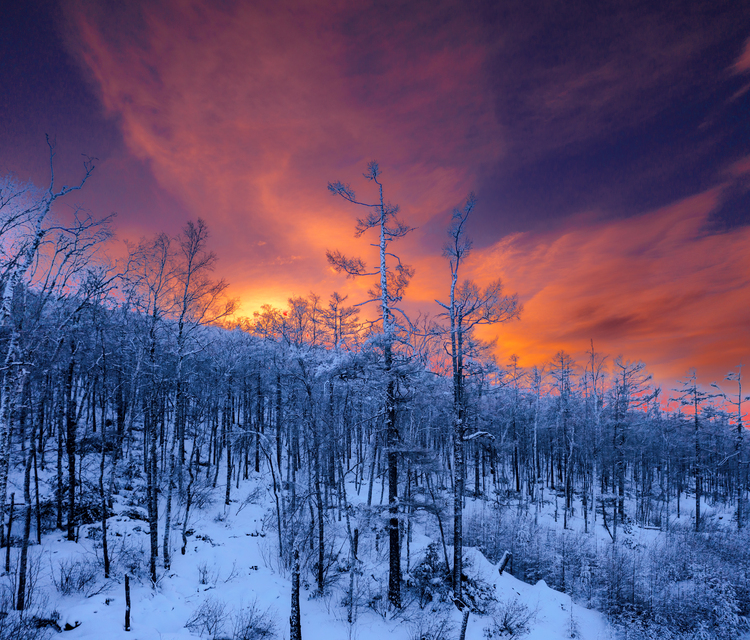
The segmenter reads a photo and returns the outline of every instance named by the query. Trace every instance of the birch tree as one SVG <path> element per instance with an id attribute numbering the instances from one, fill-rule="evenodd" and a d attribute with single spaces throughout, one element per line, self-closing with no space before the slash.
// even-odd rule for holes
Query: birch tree
<path id="1" fill-rule="evenodd" d="M 173 307 L 177 315 L 175 395 L 175 421 L 169 456 L 169 472 L 163 544 L 163 558 L 165 570 L 170 568 L 170 536 L 172 505 L 172 491 L 176 472 L 179 494 L 183 493 L 185 450 L 186 402 L 185 385 L 185 361 L 189 354 L 189 340 L 195 339 L 197 330 L 201 327 L 221 319 L 232 313 L 236 305 L 234 300 L 224 300 L 227 284 L 224 280 L 215 281 L 210 277 L 217 259 L 215 254 L 207 250 L 209 234 L 206 223 L 200 217 L 195 223 L 189 220 L 176 240 L 177 249 L 175 253 Z M 175 465 L 175 443 L 178 448 Z"/>
<path id="2" fill-rule="evenodd" d="M 157 351 L 161 342 L 159 338 L 165 320 L 175 309 L 172 289 L 175 277 L 171 239 L 166 234 L 162 233 L 150 240 L 143 240 L 131 252 L 129 260 L 130 281 L 128 285 L 130 302 L 143 317 L 145 324 L 145 339 L 144 348 L 148 383 L 144 390 L 143 416 L 144 434 L 144 459 L 147 482 L 147 506 L 150 534 L 150 575 L 153 585 L 157 582 L 156 563 L 158 555 L 158 467 L 157 463 L 158 421 L 161 415 L 161 405 L 162 395 L 160 369 L 157 358 Z"/>
<path id="3" fill-rule="evenodd" d="M 52 230 L 48 221 L 54 202 L 72 192 L 81 189 L 94 170 L 93 160 L 87 158 L 84 163 L 84 174 L 80 182 L 73 186 L 64 185 L 56 191 L 54 167 L 55 145 L 47 137 L 50 159 L 50 182 L 46 191 L 40 192 L 30 185 L 20 186 L 7 176 L 0 187 L 0 239 L 2 243 L 2 286 L 0 304 L 0 330 L 9 336 L 5 346 L 3 374 L 0 391 L 0 522 L 4 521 L 10 454 L 10 424 L 14 391 L 23 387 L 23 381 L 18 378 L 25 377 L 23 363 L 19 357 L 20 328 L 12 322 L 11 315 L 14 295 L 37 262 L 41 245 Z"/>

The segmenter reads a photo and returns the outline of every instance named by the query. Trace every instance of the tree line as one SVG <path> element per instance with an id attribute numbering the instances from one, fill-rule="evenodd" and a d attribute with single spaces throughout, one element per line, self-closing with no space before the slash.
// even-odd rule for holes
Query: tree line
<path id="1" fill-rule="evenodd" d="M 744 436 L 741 368 L 709 394 L 692 373 L 671 392 L 676 408 L 669 411 L 642 363 L 607 357 L 593 347 L 581 362 L 561 350 L 546 366 L 524 367 L 519 356 L 498 363 L 491 346 L 476 339 L 476 326 L 517 320 L 522 311 L 516 296 L 505 293 L 500 280 L 483 287 L 460 278 L 471 245 L 465 226 L 477 203 L 471 195 L 449 222 L 446 246 L 446 296 L 434 321 L 412 321 L 399 308 L 414 270 L 395 253 L 394 244 L 411 231 L 385 197 L 379 166 L 371 162 L 365 177 L 376 193 L 372 201 L 358 199 L 351 186 L 331 182 L 331 193 L 365 212 L 354 233 L 375 235 L 375 266 L 332 249 L 327 258 L 339 273 L 372 280 L 367 300 L 351 301 L 339 293 L 290 297 L 284 310 L 267 305 L 251 317 L 238 319 L 225 282 L 212 275 L 216 262 L 205 221 L 188 222 L 174 238 L 162 233 L 129 246 L 125 262 L 111 265 L 104 254 L 110 223 L 78 212 L 71 223 L 53 218 L 52 204 L 89 180 L 94 164 L 86 163 L 80 184 L 55 190 L 54 172 L 46 191 L 6 178 L 0 188 L 1 304 L 0 333 L 4 362 L 0 403 L 0 547 L 20 546 L 14 605 L 21 611 L 26 605 L 29 546 L 55 528 L 75 542 L 82 524 L 99 523 L 104 576 L 111 574 L 107 530 L 118 492 L 142 485 L 140 503 L 149 526 L 148 577 L 154 585 L 177 551 L 185 554 L 192 513 L 210 490 L 221 487 L 226 506 L 235 501 L 242 483 L 259 475 L 268 480 L 273 498 L 272 522 L 279 562 L 289 570 L 299 560 L 322 595 L 343 552 L 330 533 L 344 522 L 352 618 L 359 542 L 368 536 L 389 549 L 387 600 L 393 608 L 403 607 L 407 578 L 414 565 L 410 545 L 413 519 L 421 514 L 433 518 L 453 598 L 461 602 L 466 579 L 462 565 L 466 501 L 480 501 L 538 516 L 549 507 L 565 531 L 577 517 L 587 532 L 600 522 L 615 546 L 630 525 L 668 530 L 671 516 L 689 517 L 696 533 L 706 528 L 705 505 L 722 505 L 733 512 L 737 530 L 747 523 L 747 445 Z M 11 534 L 14 509 L 22 512 L 21 536 Z M 472 544 L 498 543 L 472 537 Z"/>

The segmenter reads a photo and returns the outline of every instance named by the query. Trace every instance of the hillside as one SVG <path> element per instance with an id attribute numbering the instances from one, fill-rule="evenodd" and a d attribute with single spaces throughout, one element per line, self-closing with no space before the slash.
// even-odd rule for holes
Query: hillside
<path id="1" fill-rule="evenodd" d="M 176 554 L 170 571 L 160 571 L 156 588 L 149 584 L 147 566 L 148 546 L 147 523 L 135 517 L 144 511 L 136 506 L 138 490 L 120 490 L 109 526 L 114 571 L 111 579 L 104 581 L 101 554 L 101 528 L 96 524 L 80 526 L 78 542 L 67 541 L 58 533 L 44 534 L 42 544 L 31 547 L 32 565 L 35 569 L 32 615 L 75 628 L 64 632 L 66 638 L 164 640 L 202 637 L 231 638 L 289 637 L 290 573 L 279 561 L 273 528 L 272 495 L 265 478 L 259 476 L 228 506 L 221 504 L 223 490 L 219 486 L 191 516 L 185 555 Z M 435 599 L 420 606 L 418 588 L 411 589 L 409 604 L 401 611 L 388 611 L 384 604 L 384 548 L 376 552 L 371 531 L 360 538 L 362 570 L 356 579 L 356 621 L 349 625 L 345 600 L 349 584 L 345 548 L 332 570 L 325 595 L 315 596 L 309 575 L 304 575 L 301 605 L 303 638 L 331 640 L 357 638 L 416 638 L 456 638 L 462 618 L 455 606 L 438 594 L 448 590 L 434 584 Z M 612 637 L 603 615 L 574 603 L 570 597 L 548 587 L 542 580 L 533 586 L 515 579 L 508 570 L 503 574 L 476 549 L 466 549 L 467 574 L 482 586 L 487 613 L 470 615 L 466 637 L 470 640 L 483 638 L 484 629 L 493 623 L 492 611 L 509 613 L 508 620 L 527 621 L 528 634 L 518 634 L 531 640 L 575 638 L 594 640 Z M 426 513 L 415 524 L 410 548 L 413 568 L 424 559 L 434 525 Z M 131 575 L 131 632 L 124 631 L 125 602 L 124 573 Z M 241 635 L 235 627 L 242 621 L 256 620 L 269 634 Z M 9 576 L 2 576 L 5 594 L 13 581 Z M 179 548 L 179 529 L 175 530 L 172 543 Z M 352 510 L 362 514 L 361 503 Z M 344 534 L 341 522 L 336 533 Z M 332 546 L 344 547 L 340 539 Z"/>

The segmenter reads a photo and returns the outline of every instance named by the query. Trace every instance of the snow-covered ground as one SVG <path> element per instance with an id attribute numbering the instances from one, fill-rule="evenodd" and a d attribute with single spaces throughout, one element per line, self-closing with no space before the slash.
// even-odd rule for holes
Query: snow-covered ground
<path id="1" fill-rule="evenodd" d="M 203 637 L 232 638 L 234 626 L 242 612 L 250 609 L 273 624 L 277 638 L 289 638 L 291 576 L 279 564 L 276 532 L 266 527 L 272 507 L 271 496 L 266 494 L 264 477 L 243 484 L 229 507 L 222 504 L 223 487 L 216 487 L 216 502 L 190 515 L 190 534 L 185 555 L 180 555 L 180 530 L 172 532 L 173 564 L 153 589 L 148 580 L 148 524 L 133 517 L 139 510 L 125 504 L 127 492 L 120 494 L 115 516 L 110 519 L 109 544 L 117 577 L 104 582 L 96 524 L 81 527 L 79 542 L 68 542 L 60 531 L 44 536 L 42 546 L 32 546 L 34 565 L 39 569 L 34 591 L 42 613 L 59 612 L 59 624 L 68 639 L 95 639 L 164 640 Z M 303 576 L 301 606 L 303 638 L 318 640 L 364 640 L 388 638 L 408 640 L 442 628 L 446 638 L 458 638 L 462 615 L 452 604 L 432 602 L 421 609 L 413 598 L 405 610 L 393 615 L 380 606 L 367 606 L 368 597 L 360 598 L 354 624 L 347 623 L 347 609 L 341 602 L 350 581 L 344 572 L 324 597 L 314 597 L 308 574 Z M 467 549 L 467 574 L 485 583 L 497 601 L 496 609 L 527 620 L 528 640 L 555 640 L 574 637 L 586 640 L 601 640 L 613 636 L 604 615 L 574 603 L 569 596 L 549 588 L 543 581 L 533 585 L 521 582 L 506 572 L 502 575 L 477 549 Z M 364 535 L 360 549 L 365 568 L 358 580 L 357 591 L 377 593 L 384 582 L 385 550 L 374 551 L 373 540 Z M 63 596 L 53 582 L 60 582 L 60 565 L 80 563 L 81 570 L 94 572 L 81 591 Z M 432 530 L 431 516 L 423 513 L 415 525 L 410 559 L 412 567 L 419 562 L 430 539 L 424 533 Z M 492 626 L 493 616 L 472 614 L 469 619 L 466 639 L 477 640 L 485 637 L 485 629 Z M 125 595 L 122 577 L 125 571 L 135 575 L 131 582 L 131 631 L 124 630 Z M 333 522 L 331 528 L 344 525 Z"/>

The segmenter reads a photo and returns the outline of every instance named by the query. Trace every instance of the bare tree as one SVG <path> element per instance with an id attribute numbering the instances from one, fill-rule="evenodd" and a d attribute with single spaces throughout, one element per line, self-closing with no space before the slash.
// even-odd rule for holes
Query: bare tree
<path id="1" fill-rule="evenodd" d="M 84 163 L 84 175 L 79 184 L 74 186 L 63 185 L 59 190 L 55 190 L 54 158 L 56 145 L 47 138 L 50 155 L 50 184 L 44 193 L 35 193 L 31 187 L 19 187 L 8 179 L 0 190 L 0 232 L 5 236 L 12 236 L 14 242 L 3 243 L 3 261 L 2 288 L 0 302 L 0 329 L 10 335 L 5 347 L 2 387 L 0 386 L 0 522 L 4 517 L 9 465 L 10 441 L 10 420 L 13 389 L 18 387 L 18 376 L 22 375 L 18 349 L 20 331 L 16 324 L 11 326 L 12 303 L 16 290 L 36 264 L 40 248 L 51 230 L 47 222 L 53 204 L 59 199 L 74 191 L 81 189 L 95 168 L 92 160 L 87 158 Z"/>
<path id="2" fill-rule="evenodd" d="M 682 406 L 690 406 L 692 409 L 694 457 L 693 473 L 695 477 L 695 521 L 694 525 L 696 533 L 701 530 L 701 501 L 703 493 L 703 477 L 704 473 L 700 415 L 701 405 L 718 395 L 703 391 L 698 385 L 696 372 L 694 368 L 688 373 L 688 378 L 681 383 L 682 388 L 678 390 L 680 394 L 677 398 Z"/>
<path id="3" fill-rule="evenodd" d="M 584 387 L 587 398 L 587 410 L 590 409 L 590 414 L 592 431 L 591 480 L 592 505 L 593 509 L 593 522 L 596 523 L 597 503 L 596 493 L 601 442 L 601 433 L 600 416 L 601 412 L 600 401 L 603 394 L 599 392 L 605 373 L 604 367 L 607 356 L 597 353 L 594 348 L 593 338 L 590 349 L 587 353 L 589 357 L 584 374 Z M 587 510 L 587 492 L 584 490 L 584 514 Z M 588 533 L 588 521 L 585 516 L 584 522 L 585 532 Z"/>
<path id="4" fill-rule="evenodd" d="M 743 469 L 746 463 L 742 458 L 744 446 L 744 437 L 743 418 L 746 417 L 742 410 L 743 402 L 750 400 L 750 396 L 743 397 L 742 392 L 742 365 L 738 365 L 738 371 L 729 372 L 725 377 L 725 381 L 737 382 L 738 385 L 736 399 L 730 399 L 730 396 L 726 393 L 715 383 L 711 385 L 720 392 L 719 394 L 723 399 L 736 407 L 736 433 L 734 449 L 736 476 L 737 522 L 738 531 L 743 525 L 744 514 L 742 510 L 744 499 L 744 486 Z"/>
<path id="5" fill-rule="evenodd" d="M 175 278 L 172 241 L 166 234 L 162 233 L 149 240 L 144 239 L 131 250 L 129 261 L 130 280 L 127 285 L 130 302 L 141 314 L 147 324 L 144 348 L 146 354 L 148 384 L 144 387 L 144 463 L 147 481 L 147 505 L 150 533 L 150 575 L 153 585 L 157 582 L 156 561 L 158 554 L 158 426 L 160 418 L 163 392 L 156 350 L 160 344 L 159 335 L 163 330 L 164 321 L 175 309 L 173 287 Z"/>
<path id="6" fill-rule="evenodd" d="M 328 307 L 322 311 L 323 322 L 328 334 L 330 344 L 332 348 L 337 349 L 344 345 L 348 346 L 348 341 L 352 339 L 356 335 L 358 328 L 358 312 L 356 307 L 344 305 L 349 296 L 341 296 L 338 292 L 334 292 L 329 299 Z"/>
<path id="7" fill-rule="evenodd" d="M 196 222 L 189 221 L 176 239 L 177 249 L 174 268 L 174 305 L 177 315 L 177 334 L 176 338 L 177 356 L 175 382 L 176 387 L 174 432 L 171 442 L 169 457 L 169 471 L 163 544 L 163 560 L 165 569 L 170 569 L 171 555 L 169 542 L 170 538 L 173 486 L 176 474 L 180 495 L 183 491 L 185 451 L 186 400 L 185 391 L 185 361 L 189 354 L 189 340 L 196 337 L 197 330 L 201 327 L 219 320 L 231 314 L 236 306 L 236 301 L 224 299 L 228 284 L 223 280 L 215 281 L 210 276 L 217 258 L 213 252 L 209 252 L 206 246 L 209 236 L 207 225 L 200 217 Z M 178 449 L 175 466 L 175 443 Z M 200 346 L 196 345 L 195 349 L 200 351 Z"/>
<path id="8" fill-rule="evenodd" d="M 658 391 L 652 391 L 648 385 L 652 376 L 645 373 L 645 363 L 625 361 L 619 356 L 614 360 L 613 373 L 613 386 L 611 392 L 612 428 L 612 478 L 616 496 L 613 503 L 613 543 L 616 539 L 617 523 L 625 519 L 626 446 L 631 416 L 630 409 L 643 407 L 655 397 Z"/>
<path id="9" fill-rule="evenodd" d="M 346 273 L 348 277 L 363 276 L 379 276 L 379 284 L 369 291 L 370 301 L 379 301 L 381 311 L 384 372 L 386 380 L 385 410 L 389 494 L 389 576 L 388 599 L 395 608 L 401 608 L 401 567 L 398 510 L 398 452 L 399 434 L 396 422 L 396 381 L 394 373 L 393 354 L 396 326 L 394 312 L 413 273 L 413 269 L 401 263 L 400 259 L 388 250 L 392 242 L 403 237 L 412 230 L 397 219 L 398 207 L 386 202 L 383 195 L 383 186 L 379 179 L 381 173 L 376 162 L 371 162 L 364 177 L 377 185 L 379 198 L 374 204 L 357 201 L 354 190 L 341 182 L 329 183 L 328 187 L 332 194 L 339 196 L 352 203 L 371 209 L 366 217 L 358 219 L 355 236 L 359 237 L 371 229 L 379 231 L 379 269 L 370 272 L 362 258 L 349 258 L 337 251 L 327 251 L 328 262 L 338 271 Z M 397 261 L 395 265 L 389 266 L 389 259 Z"/>
<path id="10" fill-rule="evenodd" d="M 50 228 L 47 239 L 40 244 L 37 259 L 14 294 L 17 300 L 11 324 L 20 333 L 15 347 L 21 364 L 17 379 L 17 390 L 10 402 L 16 404 L 19 399 L 21 416 L 29 415 L 31 424 L 28 435 L 22 427 L 22 438 L 27 439 L 24 482 L 25 514 L 21 554 L 18 572 L 17 608 L 22 611 L 26 605 L 26 577 L 32 506 L 30 488 L 32 465 L 36 465 L 37 448 L 43 448 L 43 443 L 36 438 L 43 428 L 44 398 L 38 403 L 41 416 L 37 423 L 34 411 L 29 412 L 31 375 L 43 367 L 45 377 L 52 362 L 69 346 L 71 351 L 65 381 L 64 405 L 68 472 L 68 539 L 74 539 L 77 521 L 76 500 L 76 474 L 77 430 L 84 402 L 76 406 L 74 384 L 81 319 L 86 310 L 96 306 L 97 300 L 111 288 L 113 276 L 106 266 L 97 265 L 92 259 L 98 247 L 109 237 L 108 218 L 98 221 L 77 213 L 72 226 L 57 226 Z M 40 351 L 45 351 L 45 357 L 40 359 Z M 37 526 L 41 517 L 37 509 Z"/>
<path id="11" fill-rule="evenodd" d="M 476 204 L 475 195 L 469 194 L 463 209 L 454 209 L 449 234 L 449 241 L 445 247 L 444 254 L 449 260 L 451 278 L 449 303 L 437 302 L 445 311 L 443 315 L 449 318 L 450 351 L 453 386 L 453 426 L 454 490 L 454 540 L 453 585 L 455 597 L 461 598 L 462 586 L 463 507 L 465 475 L 465 462 L 464 443 L 466 436 L 466 406 L 464 377 L 466 340 L 476 326 L 501 323 L 517 317 L 521 310 L 516 295 L 506 296 L 503 292 L 503 286 L 499 278 L 482 290 L 472 281 L 466 280 L 459 284 L 459 271 L 472 246 L 472 241 L 466 237 L 466 223 Z"/>
<path id="12" fill-rule="evenodd" d="M 572 399 L 572 377 L 575 364 L 570 356 L 565 351 L 559 351 L 553 360 L 550 372 L 555 381 L 555 387 L 558 392 L 558 414 L 562 429 L 562 446 L 561 457 L 563 464 L 563 474 L 565 501 L 563 520 L 563 528 L 568 529 L 568 513 L 572 507 L 572 497 L 573 489 L 572 485 L 573 457 L 575 446 L 575 423 L 572 417 L 571 403 Z"/>

